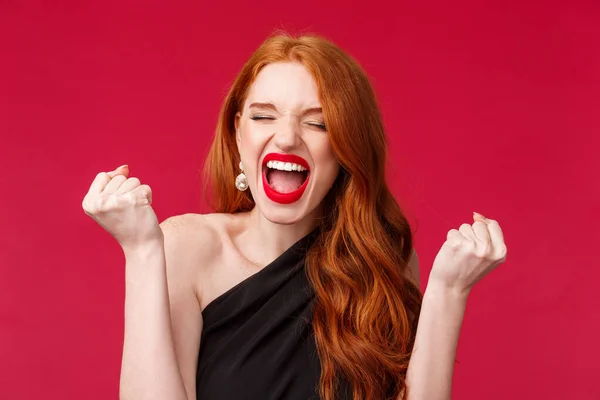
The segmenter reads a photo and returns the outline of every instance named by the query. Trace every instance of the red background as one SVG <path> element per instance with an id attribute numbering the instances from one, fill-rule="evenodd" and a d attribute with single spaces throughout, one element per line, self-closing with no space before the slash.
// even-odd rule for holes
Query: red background
<path id="1" fill-rule="evenodd" d="M 501 221 L 509 250 L 508 262 L 483 281 L 472 294 L 463 328 L 455 373 L 454 399 L 600 399 L 598 326 L 600 322 L 598 279 L 598 223 L 600 219 L 599 144 L 600 76 L 600 2 L 503 2 L 451 4 L 418 2 L 352 4 L 344 1 L 328 2 L 229 1 L 220 3 L 148 1 L 106 2 L 0 1 L 0 208 L 2 215 L 0 239 L 0 399 L 117 399 L 123 325 L 124 263 L 118 244 L 82 213 L 81 200 L 96 173 L 128 162 L 133 174 L 152 186 L 158 218 L 186 212 L 201 212 L 199 172 L 226 89 L 249 54 L 276 28 L 320 33 L 334 40 L 360 61 L 376 86 L 389 136 L 393 164 L 389 180 L 414 224 L 424 286 L 435 255 L 448 230 L 470 220 L 472 210 Z"/>

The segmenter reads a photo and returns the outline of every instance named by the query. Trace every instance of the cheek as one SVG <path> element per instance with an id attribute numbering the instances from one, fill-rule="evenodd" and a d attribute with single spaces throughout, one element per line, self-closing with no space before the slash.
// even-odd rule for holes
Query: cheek
<path id="1" fill-rule="evenodd" d="M 320 146 L 315 156 L 315 163 L 322 167 L 322 174 L 323 178 L 329 180 L 333 181 L 339 172 L 340 166 L 334 153 L 329 141 L 328 141 L 321 146 Z"/>
<path id="2" fill-rule="evenodd" d="M 242 130 L 238 144 L 240 153 L 245 162 L 254 164 L 258 160 L 256 160 L 261 150 L 264 146 L 264 142 L 263 135 L 258 134 L 250 129 Z"/>

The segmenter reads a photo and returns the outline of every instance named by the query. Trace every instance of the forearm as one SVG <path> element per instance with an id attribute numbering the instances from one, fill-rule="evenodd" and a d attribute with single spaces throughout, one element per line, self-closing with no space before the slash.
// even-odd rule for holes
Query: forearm
<path id="1" fill-rule="evenodd" d="M 441 285 L 431 284 L 427 287 L 424 295 L 414 347 L 406 378 L 408 400 L 449 400 L 451 396 L 451 390 L 453 370 L 460 331 L 466 307 L 466 294 L 459 294 Z"/>
<path id="2" fill-rule="evenodd" d="M 142 400 L 159 399 L 188 400 L 176 359 L 171 328 L 166 270 L 165 252 L 162 242 L 155 245 L 125 253 L 126 263 L 125 332 L 120 387 L 120 399 L 125 400 Z"/>

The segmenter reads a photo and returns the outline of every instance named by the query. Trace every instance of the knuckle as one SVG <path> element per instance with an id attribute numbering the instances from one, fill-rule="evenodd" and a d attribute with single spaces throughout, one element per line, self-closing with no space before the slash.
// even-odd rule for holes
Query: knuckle
<path id="1" fill-rule="evenodd" d="M 102 209 L 103 204 L 102 201 L 101 197 L 96 195 L 89 195 L 89 194 L 83 199 L 82 206 L 86 213 L 91 214 L 95 214 L 99 213 Z"/>
<path id="2" fill-rule="evenodd" d="M 454 252 L 458 251 L 461 245 L 460 242 L 459 242 L 452 240 L 446 240 L 443 245 L 449 248 Z"/>
<path id="3" fill-rule="evenodd" d="M 478 249 L 475 242 L 469 238 L 464 238 L 463 241 L 464 244 L 463 245 L 466 251 L 470 253 L 477 254 Z"/>
<path id="4" fill-rule="evenodd" d="M 130 205 L 135 205 L 137 201 L 137 196 L 132 192 L 128 192 L 124 194 L 123 193 L 122 198 L 125 204 Z"/>
<path id="5" fill-rule="evenodd" d="M 143 194 L 143 200 L 144 204 L 151 205 L 152 203 L 152 192 L 151 188 L 147 185 L 144 185 Z"/>
<path id="6" fill-rule="evenodd" d="M 505 259 L 507 255 L 507 248 L 505 244 L 503 243 L 500 245 L 499 245 L 497 250 L 496 257 L 499 259 Z"/>
<path id="7" fill-rule="evenodd" d="M 141 195 L 149 198 L 152 196 L 152 192 L 151 188 L 147 185 L 141 185 L 139 190 Z"/>
<path id="8" fill-rule="evenodd" d="M 487 259 L 491 258 L 492 254 L 492 249 L 489 243 L 485 242 L 480 244 L 477 246 L 477 250 L 476 252 L 477 256 L 483 259 Z"/>
<path id="9" fill-rule="evenodd" d="M 89 199 L 87 196 L 83 198 L 82 205 L 83 210 L 87 213 L 89 213 L 93 212 L 93 208 L 91 204 L 90 203 Z"/>
<path id="10" fill-rule="evenodd" d="M 103 212 L 108 211 L 109 207 L 109 202 L 107 197 L 103 196 L 98 196 L 98 197 L 94 199 L 93 204 L 94 209 L 96 213 L 100 213 Z"/>

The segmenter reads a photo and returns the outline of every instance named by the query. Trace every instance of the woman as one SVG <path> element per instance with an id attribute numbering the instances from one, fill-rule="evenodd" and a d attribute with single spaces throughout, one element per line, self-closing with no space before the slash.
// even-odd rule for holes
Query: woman
<path id="1" fill-rule="evenodd" d="M 151 206 L 151 190 L 123 167 L 97 176 L 83 202 L 83 209 L 118 240 L 126 257 L 125 337 L 121 378 L 121 399 L 327 399 L 450 399 L 453 363 L 467 297 L 472 286 L 506 258 L 506 249 L 499 224 L 476 213 L 473 222 L 451 230 L 434 262 L 425 294 L 421 298 L 410 228 L 385 182 L 386 149 L 383 125 L 372 88 L 360 66 L 331 42 L 310 35 L 297 38 L 277 36 L 267 39 L 244 66 L 226 98 L 205 169 L 210 177 L 215 214 L 175 216 L 159 224 Z"/>

